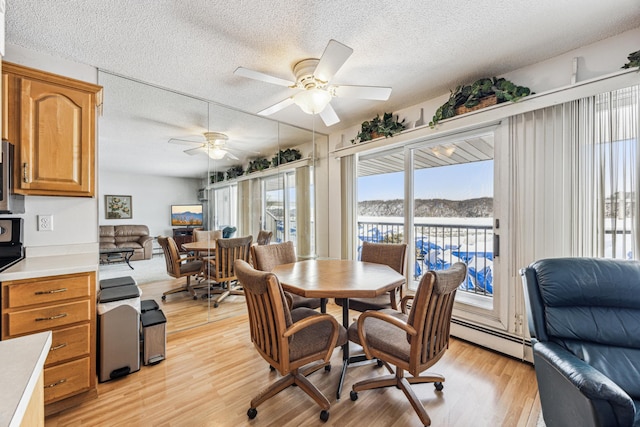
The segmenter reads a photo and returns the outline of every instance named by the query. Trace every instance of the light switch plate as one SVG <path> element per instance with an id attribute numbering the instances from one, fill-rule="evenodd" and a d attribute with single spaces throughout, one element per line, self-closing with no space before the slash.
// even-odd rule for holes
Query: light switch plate
<path id="1" fill-rule="evenodd" d="M 38 215 L 38 231 L 52 231 L 53 229 L 53 215 Z"/>

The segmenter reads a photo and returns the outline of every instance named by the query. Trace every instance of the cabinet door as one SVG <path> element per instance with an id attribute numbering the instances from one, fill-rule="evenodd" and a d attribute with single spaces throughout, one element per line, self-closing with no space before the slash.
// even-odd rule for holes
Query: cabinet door
<path id="1" fill-rule="evenodd" d="M 94 196 L 95 132 L 95 101 L 92 93 L 27 77 L 18 78 L 20 105 L 20 162 L 17 166 L 20 178 L 15 184 L 23 194 L 79 195 Z"/>

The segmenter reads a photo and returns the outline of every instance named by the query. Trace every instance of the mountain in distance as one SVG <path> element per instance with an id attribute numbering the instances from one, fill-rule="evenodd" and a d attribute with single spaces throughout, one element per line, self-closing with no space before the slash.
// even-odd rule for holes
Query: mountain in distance
<path id="1" fill-rule="evenodd" d="M 489 218 L 493 216 L 493 198 L 489 197 L 461 200 L 433 199 L 416 199 L 414 217 L 437 217 L 478 218 Z M 374 200 L 358 202 L 358 215 L 370 217 L 400 217 L 404 216 L 402 199 L 397 199 L 393 200 Z"/>

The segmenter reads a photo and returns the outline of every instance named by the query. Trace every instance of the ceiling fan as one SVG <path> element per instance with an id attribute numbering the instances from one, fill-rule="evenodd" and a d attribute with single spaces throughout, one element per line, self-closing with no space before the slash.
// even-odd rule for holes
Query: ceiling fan
<path id="1" fill-rule="evenodd" d="M 242 67 L 238 67 L 233 74 L 299 90 L 297 93 L 259 112 L 258 115 L 270 115 L 294 103 L 300 107 L 306 114 L 319 114 L 325 124 L 330 126 L 340 121 L 335 111 L 330 104 L 331 99 L 335 97 L 353 98 L 375 100 L 387 100 L 391 93 L 391 87 L 339 85 L 328 84 L 329 82 L 350 56 L 354 49 L 332 39 L 328 44 L 320 59 L 310 58 L 301 60 L 294 65 L 293 71 L 295 82 L 283 79 L 260 72 Z"/>
<path id="2" fill-rule="evenodd" d="M 170 143 L 183 144 L 198 144 L 199 147 L 184 150 L 185 154 L 194 155 L 203 154 L 208 155 L 211 159 L 218 160 L 223 159 L 225 156 L 234 160 L 239 160 L 239 158 L 230 151 L 243 151 L 227 146 L 228 136 L 222 133 L 209 131 L 203 133 L 206 142 L 186 140 L 175 138 L 168 139 Z"/>

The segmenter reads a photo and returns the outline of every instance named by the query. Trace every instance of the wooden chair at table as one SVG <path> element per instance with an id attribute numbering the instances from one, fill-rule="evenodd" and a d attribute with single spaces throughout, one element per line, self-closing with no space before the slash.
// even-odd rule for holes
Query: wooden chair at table
<path id="1" fill-rule="evenodd" d="M 406 261 L 405 262 L 407 245 L 404 243 L 397 244 L 377 243 L 363 242 L 361 253 L 361 261 L 387 265 L 404 276 Z M 401 286 L 387 293 L 374 298 L 349 298 L 349 308 L 361 312 L 369 310 L 393 309 L 398 310 L 400 301 L 404 295 L 404 287 Z M 336 304 L 342 306 L 344 300 L 337 298 L 335 300 Z"/>
<path id="2" fill-rule="evenodd" d="M 245 291 L 245 296 L 248 312 L 251 340 L 260 355 L 283 376 L 252 399 L 247 414 L 250 419 L 256 418 L 258 406 L 293 384 L 309 395 L 322 409 L 320 416 L 321 421 L 328 421 L 330 404 L 327 398 L 306 378 L 306 374 L 324 366 L 326 371 L 334 348 L 346 343 L 346 331 L 331 315 L 319 313 L 306 307 L 290 310 L 286 302 L 280 283 L 274 274 L 253 269 L 249 264 L 243 261 L 236 261 L 235 269 L 239 280 Z M 302 371 L 306 364 L 307 372 Z"/>
<path id="3" fill-rule="evenodd" d="M 260 230 L 256 239 L 257 246 L 258 245 L 266 245 L 270 244 L 270 243 L 273 233 L 272 231 L 264 230 Z"/>
<path id="4" fill-rule="evenodd" d="M 171 277 L 178 278 L 186 277 L 186 284 L 179 288 L 172 289 L 163 293 L 162 300 L 166 300 L 166 295 L 186 291 L 190 293 L 197 300 L 197 295 L 195 290 L 191 283 L 191 276 L 197 276 L 201 274 L 203 267 L 203 261 L 194 256 L 181 256 L 175 241 L 172 237 L 158 236 L 157 240 L 163 250 L 166 264 L 167 272 Z"/>
<path id="5" fill-rule="evenodd" d="M 223 238 L 223 234 L 222 230 L 194 230 L 193 234 L 193 238 L 195 242 L 204 241 L 211 241 L 216 242 L 218 240 Z M 201 258 L 206 259 L 213 257 L 213 251 L 207 256 Z"/>
<path id="6" fill-rule="evenodd" d="M 204 274 L 209 279 L 220 285 L 219 291 L 220 295 L 214 303 L 214 308 L 229 295 L 244 295 L 241 287 L 237 286 L 237 278 L 235 274 L 234 264 L 235 260 L 240 259 L 248 263 L 250 254 L 250 249 L 253 237 L 250 235 L 245 237 L 221 239 L 217 240 L 216 244 L 214 257 L 210 257 L 205 260 Z"/>
<path id="7" fill-rule="evenodd" d="M 258 270 L 270 272 L 278 265 L 297 262 L 297 258 L 293 242 L 288 241 L 283 243 L 260 246 L 253 245 L 251 249 L 254 268 Z M 287 292 L 284 293 L 291 309 L 303 307 L 315 309 L 321 306 L 321 298 L 307 298 Z"/>
<path id="8" fill-rule="evenodd" d="M 449 344 L 451 315 L 456 291 L 461 283 L 465 280 L 467 272 L 466 265 L 462 263 L 456 263 L 446 270 L 430 271 L 424 274 L 414 296 L 405 296 L 401 303 L 402 313 L 392 309 L 365 312 L 349 327 L 348 334 L 350 340 L 363 346 L 367 358 L 376 358 L 396 366 L 395 374 L 361 381 L 353 385 L 350 396 L 353 401 L 357 400 L 359 391 L 392 386 L 402 390 L 424 425 L 429 426 L 431 421 L 424 407 L 412 389 L 410 384 L 434 383 L 436 390 L 441 391 L 443 387 L 444 376 L 434 373 L 420 374 L 433 365 L 443 356 Z M 406 315 L 407 301 L 413 299 L 410 313 Z M 404 371 L 411 373 L 411 377 L 404 377 Z"/>

